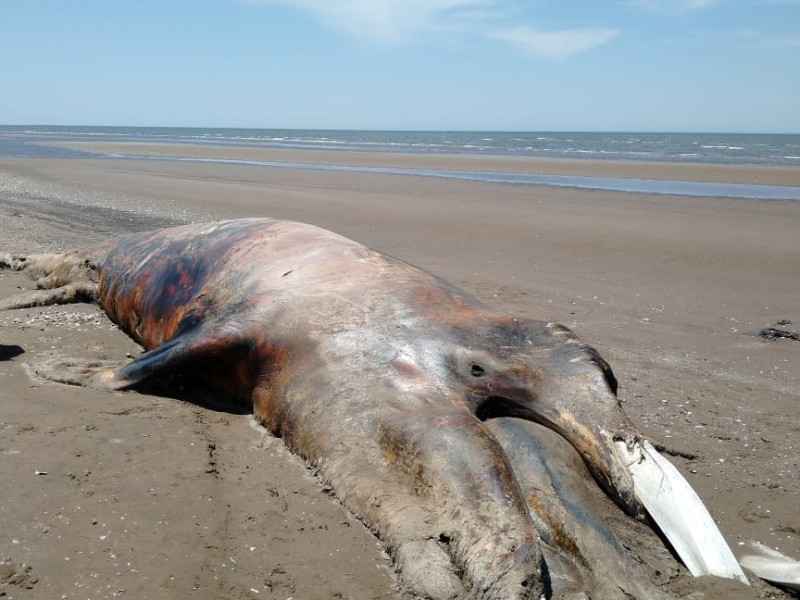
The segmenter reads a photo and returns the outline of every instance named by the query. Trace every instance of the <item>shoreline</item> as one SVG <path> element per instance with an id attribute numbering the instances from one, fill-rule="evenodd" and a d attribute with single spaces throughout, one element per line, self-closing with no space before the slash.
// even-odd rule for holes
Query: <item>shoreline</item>
<path id="1" fill-rule="evenodd" d="M 87 142 L 57 141 L 46 145 L 110 154 L 140 154 L 149 156 L 226 159 L 364 167 L 504 173 L 533 173 L 545 175 L 567 175 L 587 177 L 610 177 L 660 180 L 789 186 L 800 186 L 800 168 L 788 167 L 715 164 L 711 163 L 681 163 L 607 160 L 572 158 L 567 159 L 461 154 L 423 154 L 279 148 L 262 148 L 246 146 L 229 146 L 213 144 L 98 141 Z"/>

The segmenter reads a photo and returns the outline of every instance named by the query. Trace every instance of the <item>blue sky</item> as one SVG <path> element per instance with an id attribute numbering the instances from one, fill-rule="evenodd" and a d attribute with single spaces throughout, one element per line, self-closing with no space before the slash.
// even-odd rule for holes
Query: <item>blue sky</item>
<path id="1" fill-rule="evenodd" d="M 396 129 L 780 132 L 800 134 L 800 0 L 135 0 L 1 0 L 0 5 L 0 56 L 4 56 L 0 93 L 0 123 L 23 124 Z"/>

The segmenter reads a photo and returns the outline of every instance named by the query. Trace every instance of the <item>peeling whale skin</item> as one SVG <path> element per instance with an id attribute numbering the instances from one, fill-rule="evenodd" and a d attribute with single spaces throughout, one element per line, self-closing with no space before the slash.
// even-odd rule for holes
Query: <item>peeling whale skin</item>
<path id="1" fill-rule="evenodd" d="M 433 599 L 614 598 L 672 598 L 656 581 L 665 570 L 687 575 L 650 528 L 649 514 L 677 510 L 668 498 L 642 493 L 639 471 L 661 467 L 647 453 L 651 448 L 619 407 L 614 374 L 604 358 L 563 325 L 501 313 L 434 275 L 331 232 L 310 225 L 267 219 L 243 219 L 178 227 L 125 237 L 64 254 L 21 257 L 0 254 L 0 266 L 30 270 L 42 289 L 0 302 L 0 309 L 61 302 L 97 300 L 112 320 L 147 351 L 124 365 L 88 366 L 64 361 L 39 367 L 39 373 L 53 380 L 112 390 L 190 387 L 246 410 L 314 468 L 345 506 L 377 534 L 391 554 L 403 587 L 414 596 Z M 724 555 L 721 561 L 699 561 L 699 571 L 746 581 L 709 516 L 716 536 L 695 543 L 699 555 Z M 678 524 L 663 535 L 693 538 L 694 532 Z M 681 511 L 705 510 L 699 500 Z"/>

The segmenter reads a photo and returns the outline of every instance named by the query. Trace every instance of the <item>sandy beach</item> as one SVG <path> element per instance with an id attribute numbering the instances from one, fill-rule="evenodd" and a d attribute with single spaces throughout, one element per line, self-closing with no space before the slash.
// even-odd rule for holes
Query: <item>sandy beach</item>
<path id="1" fill-rule="evenodd" d="M 789 339 L 765 340 L 756 334 L 765 326 L 800 332 L 800 203 L 652 195 L 437 179 L 402 175 L 317 171 L 242 165 L 99 159 L 0 159 L 0 251 L 33 252 L 72 248 L 120 234 L 186 222 L 245 216 L 265 216 L 308 222 L 337 232 L 436 273 L 502 310 L 566 324 L 602 353 L 617 374 L 625 411 L 649 438 L 687 457 L 671 458 L 706 503 L 735 552 L 744 540 L 755 539 L 800 559 L 800 342 Z M 0 593 L 12 598 L 266 598 L 270 599 L 401 598 L 389 561 L 376 540 L 279 442 L 251 426 L 250 418 L 138 393 L 108 393 L 51 384 L 32 378 L 28 365 L 57 356 L 123 359 L 140 351 L 93 306 L 68 306 L 0 312 Z M 265 160 L 484 170 L 499 170 L 788 185 L 800 185 L 798 169 L 588 161 L 536 161 L 508 158 L 367 154 L 162 145 L 80 143 L 71 146 L 114 152 L 248 158 Z M 789 597 L 760 584 L 752 587 L 702 578 L 695 587 L 708 597 L 735 600 Z M 22 274 L 1 271 L 0 299 L 32 285 Z"/>
<path id="2" fill-rule="evenodd" d="M 212 145 L 207 146 L 188 144 L 137 142 L 112 142 L 60 141 L 47 144 L 92 152 L 130 154 L 161 157 L 182 156 L 205 158 L 307 163 L 373 167 L 392 167 L 408 169 L 429 169 L 592 176 L 601 177 L 622 177 L 734 183 L 751 183 L 792 186 L 800 186 L 800 169 L 788 167 L 634 161 L 621 161 L 590 159 L 569 159 L 517 156 L 466 155 L 308 150 L 304 149 L 276 149 L 245 146 L 231 147 Z"/>

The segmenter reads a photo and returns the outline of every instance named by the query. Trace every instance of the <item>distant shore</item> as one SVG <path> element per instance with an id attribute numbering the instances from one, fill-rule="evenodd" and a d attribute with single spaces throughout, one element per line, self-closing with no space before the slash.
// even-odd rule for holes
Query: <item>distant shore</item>
<path id="1" fill-rule="evenodd" d="M 135 154 L 164 157 L 168 156 L 325 164 L 346 166 L 391 167 L 410 169 L 437 169 L 461 171 L 475 171 L 634 178 L 794 186 L 800 186 L 800 168 L 790 167 L 632 161 L 585 159 L 566 159 L 458 154 L 434 154 L 285 149 L 262 148 L 184 143 L 120 142 L 113 141 L 93 142 L 60 142 L 47 142 L 50 145 L 102 153 Z"/>

